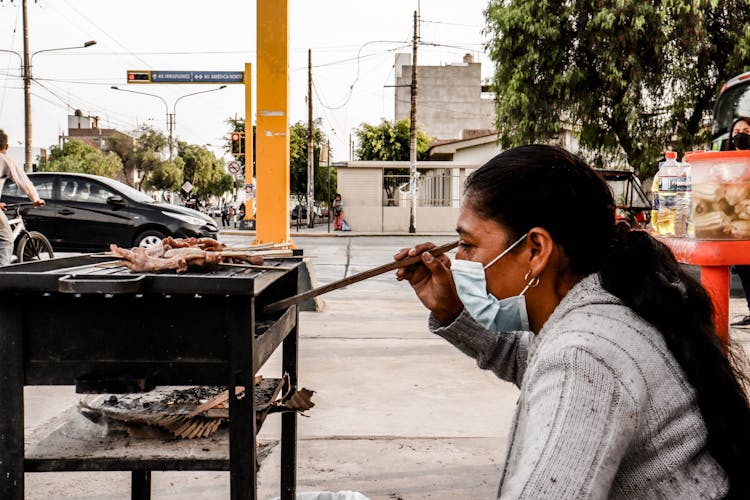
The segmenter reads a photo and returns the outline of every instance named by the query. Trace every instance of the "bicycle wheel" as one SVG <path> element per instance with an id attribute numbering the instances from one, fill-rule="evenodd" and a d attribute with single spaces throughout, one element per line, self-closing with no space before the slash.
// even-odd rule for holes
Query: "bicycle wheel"
<path id="1" fill-rule="evenodd" d="M 54 258 L 54 253 L 51 245 L 47 238 L 41 233 L 34 231 L 30 231 L 21 237 L 17 246 L 16 255 L 19 263 L 37 260 L 45 260 Z"/>

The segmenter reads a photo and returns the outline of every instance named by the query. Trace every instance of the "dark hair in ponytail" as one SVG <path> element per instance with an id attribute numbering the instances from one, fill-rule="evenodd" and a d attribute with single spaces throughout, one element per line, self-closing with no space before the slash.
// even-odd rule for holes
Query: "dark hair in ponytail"
<path id="1" fill-rule="evenodd" d="M 696 393 L 697 402 L 707 429 L 707 445 L 711 454 L 728 475 L 730 484 L 729 499 L 750 499 L 750 479 L 745 466 L 750 448 L 750 405 L 744 390 L 750 383 L 742 371 L 744 355 L 733 345 L 727 352 L 715 333 L 712 303 L 705 289 L 680 267 L 669 248 L 643 231 L 631 231 L 615 225 L 613 196 L 604 180 L 580 158 L 560 148 L 542 145 L 527 145 L 503 152 L 472 174 L 466 181 L 466 202 L 483 217 L 492 219 L 510 229 L 512 238 L 518 237 L 533 227 L 544 227 L 564 250 L 573 273 L 583 275 L 598 272 L 604 287 L 661 332 L 670 351 L 681 367 Z"/>
<path id="2" fill-rule="evenodd" d="M 743 385 L 750 387 L 747 378 L 739 368 L 744 367 L 743 356 L 733 344 L 727 352 L 716 334 L 712 320 L 713 306 L 708 293 L 693 277 L 685 273 L 676 261 L 670 249 L 643 231 L 624 231 L 614 239 L 611 252 L 599 273 L 603 286 L 641 316 L 660 330 L 669 349 L 679 363 L 696 392 L 697 401 L 708 431 L 707 442 L 710 453 L 724 469 L 730 480 L 730 498 L 745 499 L 750 498 L 750 479 L 747 472 L 747 456 L 750 451 L 750 411 Z"/>

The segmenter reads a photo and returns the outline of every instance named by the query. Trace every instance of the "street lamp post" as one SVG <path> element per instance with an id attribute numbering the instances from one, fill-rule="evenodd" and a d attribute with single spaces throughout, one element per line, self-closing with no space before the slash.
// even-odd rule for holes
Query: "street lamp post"
<path id="1" fill-rule="evenodd" d="M 32 129 L 31 96 L 32 66 L 33 58 L 38 54 L 46 52 L 69 50 L 81 48 L 86 48 L 97 44 L 95 40 L 86 41 L 83 45 L 39 50 L 29 55 L 28 48 L 28 33 L 25 6 L 24 1 L 24 51 L 23 56 L 19 53 L 15 51 L 0 48 L 0 52 L 13 53 L 19 57 L 23 74 L 24 86 L 24 112 L 25 134 L 25 158 L 24 169 L 29 173 L 32 169 Z"/>
<path id="2" fill-rule="evenodd" d="M 126 92 L 143 95 L 154 97 L 162 101 L 165 106 L 166 116 L 166 125 L 169 132 L 169 160 L 172 161 L 172 142 L 173 132 L 171 122 L 171 116 L 169 112 L 169 107 L 167 101 L 162 97 L 158 95 L 144 92 L 127 89 L 122 89 L 117 86 L 111 86 L 111 89 L 119 91 Z"/>
<path id="3" fill-rule="evenodd" d="M 172 161 L 173 157 L 173 142 L 174 128 L 176 124 L 176 106 L 180 100 L 187 97 L 221 90 L 227 87 L 227 85 L 223 85 L 217 88 L 191 93 L 180 96 L 175 101 L 172 108 L 172 113 L 169 112 L 169 106 L 165 99 L 158 95 L 144 92 L 127 89 L 122 89 L 117 86 L 111 86 L 111 89 L 126 92 L 144 95 L 158 98 L 164 103 L 166 112 L 166 124 L 168 131 L 169 160 Z"/>
<path id="4" fill-rule="evenodd" d="M 171 118 L 170 139 L 170 161 L 172 156 L 172 135 L 174 128 L 176 125 L 176 109 L 178 102 L 184 98 L 200 94 L 217 91 L 221 90 L 227 87 L 227 85 L 221 85 L 220 87 L 202 91 L 186 94 L 181 96 L 176 99 L 173 105 Z"/>

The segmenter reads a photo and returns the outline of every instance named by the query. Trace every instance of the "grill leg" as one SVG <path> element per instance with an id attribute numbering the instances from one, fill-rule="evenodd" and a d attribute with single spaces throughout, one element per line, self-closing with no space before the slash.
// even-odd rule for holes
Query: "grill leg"
<path id="1" fill-rule="evenodd" d="M 151 470 L 134 470 L 131 474 L 131 500 L 151 500 Z"/>
<path id="2" fill-rule="evenodd" d="M 254 397 L 253 348 L 254 328 L 254 305 L 249 309 L 242 302 L 249 299 L 246 297 L 237 297 L 232 305 L 227 320 L 229 342 L 230 376 L 229 390 L 230 436 L 230 488 L 232 500 L 253 500 L 257 499 L 256 466 L 256 427 Z M 245 393 L 239 399 L 235 394 L 235 386 L 245 386 Z"/>
<path id="3" fill-rule="evenodd" d="M 296 450 L 297 428 L 297 412 L 286 412 L 282 414 L 281 443 L 281 500 L 294 500 L 296 495 Z M 288 373 L 291 389 L 296 391 L 297 387 L 298 353 L 298 315 L 297 308 L 295 305 L 295 326 L 283 342 L 283 372 Z"/>
<path id="4" fill-rule="evenodd" d="M 4 500 L 24 500 L 24 417 L 23 393 L 24 381 L 23 358 L 23 337 L 19 304 L 9 295 L 0 295 L 0 368 L 0 419 L 0 498 Z"/>

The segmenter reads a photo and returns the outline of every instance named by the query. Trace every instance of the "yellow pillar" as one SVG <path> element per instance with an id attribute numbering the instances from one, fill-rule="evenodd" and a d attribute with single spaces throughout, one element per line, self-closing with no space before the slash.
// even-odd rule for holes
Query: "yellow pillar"
<path id="1" fill-rule="evenodd" d="M 252 93 L 252 64 L 246 62 L 244 72 L 245 98 L 245 132 L 243 138 L 245 142 L 244 147 L 245 157 L 245 220 L 254 220 L 254 200 L 256 193 L 253 176 L 253 136 Z M 253 186 L 249 189 L 246 187 Z"/>
<path id="2" fill-rule="evenodd" d="M 288 113 L 288 0 L 257 0 L 257 94 L 256 155 L 257 205 L 256 238 L 259 243 L 282 243 L 290 240 L 289 192 L 290 188 Z M 251 126 L 246 123 L 246 129 L 251 130 Z"/>

